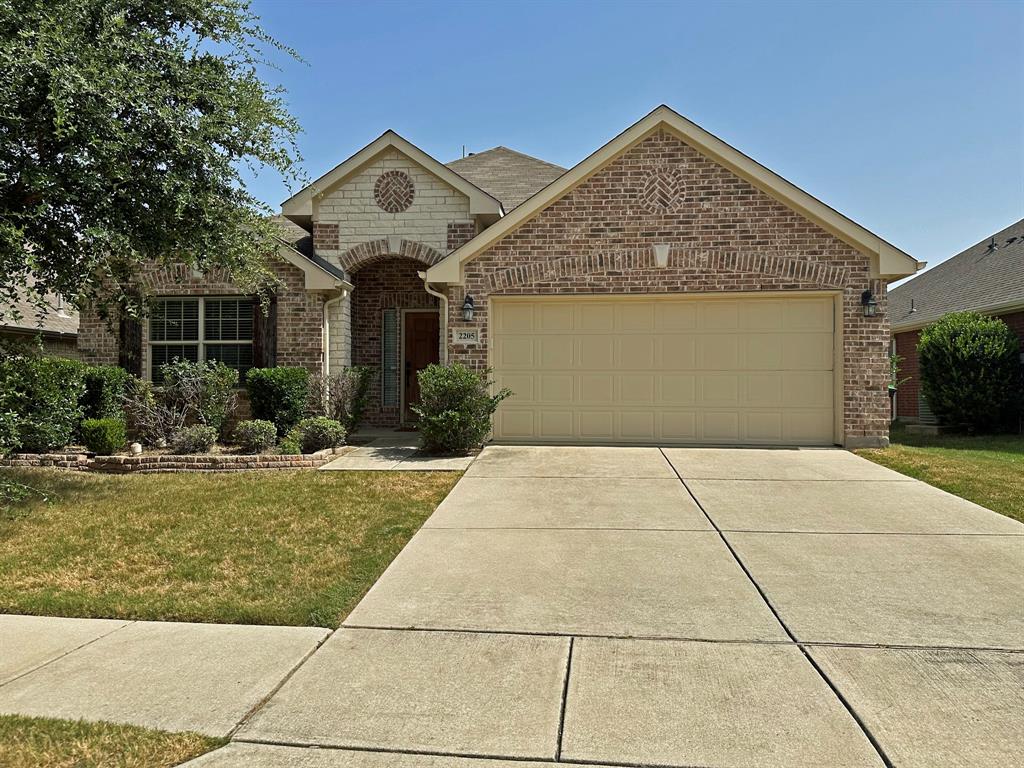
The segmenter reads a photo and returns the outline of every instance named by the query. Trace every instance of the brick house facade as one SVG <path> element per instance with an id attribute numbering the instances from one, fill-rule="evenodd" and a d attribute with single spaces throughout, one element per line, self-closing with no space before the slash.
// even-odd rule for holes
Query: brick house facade
<path id="1" fill-rule="evenodd" d="M 274 332 L 277 362 L 335 373 L 350 364 L 377 367 L 367 419 L 372 425 L 397 425 L 408 417 L 402 393 L 417 370 L 434 361 L 458 361 L 478 368 L 495 367 L 490 315 L 494 301 L 521 297 L 602 297 L 616 300 L 647 296 L 682 302 L 703 297 L 741 297 L 740 312 L 760 311 L 757 297 L 771 298 L 785 312 L 787 297 L 817 297 L 821 318 L 830 346 L 828 365 L 813 374 L 836 384 L 827 404 L 837 425 L 824 442 L 865 446 L 885 443 L 888 426 L 886 281 L 913 271 L 916 262 L 734 151 L 737 165 L 681 117 L 662 106 L 570 171 L 501 147 L 443 165 L 390 131 L 282 204 L 285 224 Z M 237 295 L 228 282 L 176 272 L 147 281 L 156 296 Z M 94 316 L 84 323 L 80 345 L 86 358 L 114 363 L 125 344 Z M 412 315 L 437 312 L 437 347 L 426 351 L 410 341 Z M 862 303 L 869 294 L 878 313 L 867 318 Z M 473 320 L 463 319 L 465 298 L 474 300 Z M 749 371 L 741 371 L 743 388 L 758 379 Z M 805 337 L 794 336 L 773 340 L 785 346 Z M 758 418 L 768 422 L 778 414 L 759 412 Z"/>

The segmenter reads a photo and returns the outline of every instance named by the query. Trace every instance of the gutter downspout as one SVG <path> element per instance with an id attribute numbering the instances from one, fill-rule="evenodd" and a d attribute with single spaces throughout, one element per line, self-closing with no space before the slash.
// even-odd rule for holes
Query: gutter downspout
<path id="1" fill-rule="evenodd" d="M 438 298 L 440 303 L 440 340 L 439 359 L 441 364 L 447 364 L 448 314 L 448 301 L 447 296 L 442 293 L 431 288 L 431 286 L 426 280 L 426 271 L 416 273 L 424 282 L 424 286 L 427 293 Z"/>
<path id="2" fill-rule="evenodd" d="M 349 295 L 351 288 L 351 284 L 343 284 L 339 286 L 341 293 L 337 296 L 324 302 L 322 310 L 322 334 L 323 356 L 323 374 L 326 378 L 330 376 L 330 326 L 329 311 L 332 306 L 340 302 Z"/>

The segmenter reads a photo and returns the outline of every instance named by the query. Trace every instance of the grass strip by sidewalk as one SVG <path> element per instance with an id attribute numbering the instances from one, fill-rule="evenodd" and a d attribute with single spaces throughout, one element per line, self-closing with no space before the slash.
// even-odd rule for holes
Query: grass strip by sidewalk
<path id="1" fill-rule="evenodd" d="M 171 733 L 132 726 L 106 723 L 92 723 L 8 715 L 0 715 L 0 767 L 9 768 L 170 768 L 221 746 L 225 741 L 193 733 Z"/>
<path id="2" fill-rule="evenodd" d="M 1024 436 L 1013 435 L 980 436 L 958 435 L 914 435 L 894 427 L 891 436 L 892 444 L 887 449 L 866 449 L 857 451 L 858 455 L 920 480 L 1024 523 Z"/>
<path id="3" fill-rule="evenodd" d="M 31 496 L 13 505 L 0 519 L 0 612 L 56 616 L 336 627 L 454 485 L 459 473 L 405 472 L 252 472 L 228 474 L 165 474 L 117 476 L 47 470 L 3 470 L 3 476 L 37 488 L 47 499 Z"/>

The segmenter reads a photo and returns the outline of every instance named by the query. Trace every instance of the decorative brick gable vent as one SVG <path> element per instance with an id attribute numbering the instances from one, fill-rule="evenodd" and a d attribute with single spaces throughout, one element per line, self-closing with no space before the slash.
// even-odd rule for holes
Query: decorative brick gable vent
<path id="1" fill-rule="evenodd" d="M 405 211 L 411 206 L 415 196 L 415 189 L 413 181 L 407 173 L 399 170 L 391 170 L 382 174 L 377 180 L 374 187 L 374 195 L 377 205 L 387 213 L 400 213 Z"/>
<path id="2" fill-rule="evenodd" d="M 681 202 L 685 183 L 681 171 L 676 168 L 663 167 L 654 169 L 649 173 L 644 183 L 640 198 L 641 205 L 652 213 L 662 213 L 674 210 Z"/>

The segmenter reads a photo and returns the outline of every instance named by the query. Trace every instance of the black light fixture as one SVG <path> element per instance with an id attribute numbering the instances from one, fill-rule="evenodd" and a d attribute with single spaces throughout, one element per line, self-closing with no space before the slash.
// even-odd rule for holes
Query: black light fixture
<path id="1" fill-rule="evenodd" d="M 467 294 L 462 306 L 462 315 L 464 320 L 468 322 L 473 320 L 475 309 L 474 301 L 471 295 Z"/>
<path id="2" fill-rule="evenodd" d="M 871 290 L 866 290 L 862 294 L 861 299 L 861 303 L 863 310 L 864 317 L 876 317 L 878 304 Z"/>

